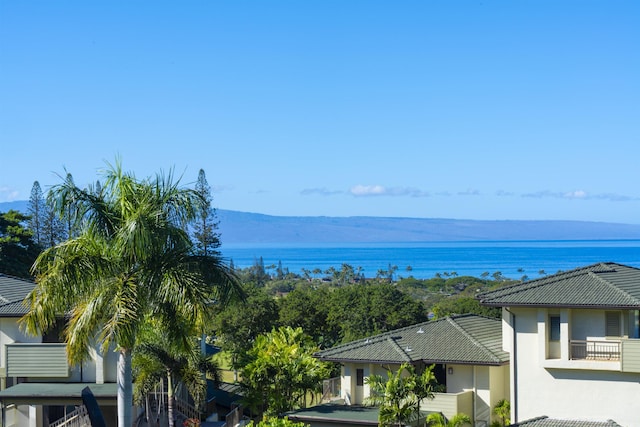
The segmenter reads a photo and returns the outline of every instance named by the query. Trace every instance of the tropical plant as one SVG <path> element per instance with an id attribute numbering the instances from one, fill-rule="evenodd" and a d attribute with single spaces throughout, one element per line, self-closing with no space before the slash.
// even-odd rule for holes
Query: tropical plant
<path id="1" fill-rule="evenodd" d="M 500 425 L 503 427 L 510 425 L 510 402 L 506 399 L 501 399 L 496 404 L 493 409 L 494 414 L 500 418 Z"/>
<path id="2" fill-rule="evenodd" d="M 302 422 L 296 422 L 289 420 L 287 416 L 282 418 L 274 417 L 264 416 L 262 420 L 256 424 L 255 424 L 253 420 L 246 427 L 308 427 L 309 425 Z"/>
<path id="3" fill-rule="evenodd" d="M 435 365 L 425 366 L 420 374 L 413 371 L 413 366 L 410 371 L 413 378 L 412 392 L 416 396 L 417 402 L 417 412 L 419 417 L 420 411 L 420 404 L 423 399 L 434 399 L 434 392 L 438 386 L 436 378 L 433 370 Z"/>
<path id="4" fill-rule="evenodd" d="M 118 427 L 130 427 L 132 423 L 132 386 L 131 353 L 135 345 L 138 332 L 151 317 L 169 326 L 177 319 L 201 327 L 209 315 L 212 302 L 225 303 L 231 295 L 241 295 L 240 288 L 233 274 L 218 256 L 194 255 L 194 244 L 181 226 L 195 217 L 196 208 L 202 201 L 195 191 L 181 188 L 171 173 L 156 175 L 154 179 L 137 180 L 132 173 L 124 173 L 119 161 L 107 169 L 101 193 L 80 189 L 67 179 L 49 192 L 56 212 L 63 215 L 70 208 L 79 228 L 76 236 L 43 252 L 36 261 L 37 284 L 26 300 L 30 310 L 21 320 L 22 327 L 32 334 L 39 334 L 53 327 L 59 315 L 66 314 L 69 320 L 64 334 L 70 363 L 79 363 L 88 357 L 90 347 L 97 342 L 104 352 L 114 344 L 118 352 Z"/>
<path id="5" fill-rule="evenodd" d="M 387 377 L 386 379 L 379 375 L 375 374 L 365 378 L 365 384 L 369 385 L 371 392 L 370 396 L 367 400 L 367 404 L 379 406 L 379 417 L 378 419 L 380 427 L 393 426 L 401 426 L 414 420 L 418 414 L 418 400 L 414 392 L 414 385 L 413 368 L 410 364 L 406 363 L 399 366 L 398 371 L 387 370 Z"/>
<path id="6" fill-rule="evenodd" d="M 432 413 L 427 416 L 427 425 L 430 427 L 461 427 L 465 425 L 471 425 L 471 418 L 465 414 L 459 413 L 447 420 L 442 413 Z"/>
<path id="7" fill-rule="evenodd" d="M 320 391 L 322 380 L 328 377 L 330 370 L 330 365 L 313 357 L 314 353 L 319 350 L 315 343 L 299 328 L 281 327 L 266 334 L 258 336 L 248 355 L 251 361 L 242 369 L 241 374 L 245 403 L 253 412 L 263 412 L 270 416 L 279 415 L 294 408 L 306 406 L 306 401 L 309 394 Z"/>

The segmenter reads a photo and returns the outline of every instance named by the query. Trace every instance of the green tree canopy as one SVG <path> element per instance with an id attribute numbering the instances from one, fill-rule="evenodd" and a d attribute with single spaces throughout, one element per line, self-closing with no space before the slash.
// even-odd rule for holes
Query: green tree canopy
<path id="1" fill-rule="evenodd" d="M 29 218 L 15 210 L 11 210 L 5 213 L 0 213 L 0 272 L 6 274 L 23 278 L 31 278 L 30 270 L 34 262 L 40 251 L 38 245 L 33 241 L 31 231 L 24 227 Z"/>
<path id="2" fill-rule="evenodd" d="M 241 376 L 244 390 L 245 403 L 254 411 L 263 412 L 269 415 L 280 415 L 287 411 L 306 405 L 306 400 L 309 393 L 321 391 L 322 380 L 328 377 L 330 370 L 330 365 L 313 357 L 318 348 L 309 337 L 299 328 L 281 327 L 258 337 L 249 352 L 250 362 L 243 368 Z"/>
<path id="3" fill-rule="evenodd" d="M 436 318 L 440 318 L 455 314 L 466 314 L 470 313 L 495 318 L 501 318 L 501 310 L 498 308 L 488 307 L 480 305 L 477 299 L 469 296 L 456 296 L 441 300 L 432 307 L 432 310 Z"/>
<path id="4" fill-rule="evenodd" d="M 427 320 L 427 312 L 422 303 L 397 289 L 394 285 L 386 283 L 347 286 L 336 289 L 332 294 L 330 309 L 328 316 L 328 322 L 340 329 L 340 342 L 348 342 L 371 335 L 385 332 Z"/>
<path id="5" fill-rule="evenodd" d="M 276 301 L 266 293 L 264 289 L 256 286 L 252 283 L 245 283 L 243 288 L 247 296 L 245 301 L 235 301 L 219 309 L 209 327 L 208 333 L 216 337 L 216 344 L 231 355 L 231 367 L 237 370 L 245 364 L 247 354 L 257 337 L 272 330 L 276 325 L 278 318 L 278 310 Z"/>

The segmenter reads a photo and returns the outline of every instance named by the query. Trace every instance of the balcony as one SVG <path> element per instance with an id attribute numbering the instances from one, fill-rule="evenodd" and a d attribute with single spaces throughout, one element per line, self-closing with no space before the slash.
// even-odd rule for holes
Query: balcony
<path id="1" fill-rule="evenodd" d="M 628 339 L 624 338 L 617 341 L 595 340 L 570 340 L 569 345 L 569 360 L 558 359 L 550 358 L 543 361 L 542 366 L 546 368 L 557 369 L 576 369 L 640 373 L 640 339 Z"/>
<path id="2" fill-rule="evenodd" d="M 6 367 L 6 377 L 13 377 L 52 378 L 66 378 L 70 376 L 70 371 L 66 355 L 66 348 L 65 344 L 48 343 L 13 343 L 5 345 Z"/>
<path id="3" fill-rule="evenodd" d="M 614 361 L 619 361 L 621 358 L 621 342 L 617 341 L 603 341 L 581 340 L 570 340 L 570 360 L 591 360 Z"/>

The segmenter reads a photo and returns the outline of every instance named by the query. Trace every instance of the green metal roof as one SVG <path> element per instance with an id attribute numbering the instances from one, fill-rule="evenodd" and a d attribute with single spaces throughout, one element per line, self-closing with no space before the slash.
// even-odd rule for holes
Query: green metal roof
<path id="1" fill-rule="evenodd" d="M 356 406 L 335 404 L 325 404 L 288 412 L 285 415 L 292 421 L 309 423 L 315 421 L 330 421 L 337 424 L 347 424 L 378 425 L 379 407 Z"/>
<path id="2" fill-rule="evenodd" d="M 322 360 L 339 362 L 386 363 L 413 363 L 421 361 L 428 363 L 450 363 L 476 365 L 499 365 L 508 363 L 510 355 L 502 350 L 501 320 L 470 314 L 468 315 L 454 316 L 422 323 L 341 345 L 316 353 L 315 356 Z"/>
<path id="3" fill-rule="evenodd" d="M 477 297 L 481 304 L 493 306 L 569 307 L 578 308 L 640 308 L 640 269 L 615 263 L 609 262 L 595 264 L 521 283 L 481 294 Z"/>
<path id="4" fill-rule="evenodd" d="M 513 427 L 621 427 L 619 424 L 612 420 L 602 421 L 571 420 L 551 419 L 545 416 L 536 418 L 510 425 Z"/>
<path id="5" fill-rule="evenodd" d="M 10 276 L 0 273 L 0 317 L 21 317 L 28 312 L 28 308 L 22 303 L 30 291 L 34 289 L 35 283 L 31 281 Z"/>
<path id="6" fill-rule="evenodd" d="M 59 404 L 78 403 L 82 401 L 82 391 L 85 387 L 89 387 L 96 400 L 100 403 L 109 402 L 114 403 L 117 395 L 117 383 L 111 383 L 98 384 L 92 383 L 73 383 L 51 382 L 49 383 L 21 383 L 0 391 L 0 399 L 5 405 L 13 403 L 18 404 Z"/>

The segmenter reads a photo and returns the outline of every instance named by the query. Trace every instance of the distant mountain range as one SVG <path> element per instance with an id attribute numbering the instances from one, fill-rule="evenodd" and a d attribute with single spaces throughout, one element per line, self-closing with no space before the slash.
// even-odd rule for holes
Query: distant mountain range
<path id="1" fill-rule="evenodd" d="M 640 225 L 600 222 L 545 220 L 467 220 L 393 217 L 377 217 L 277 216 L 218 209 L 219 228 L 223 244 L 274 244 L 363 243 L 452 241 L 521 240 L 601 240 L 640 239 Z M 5 212 L 12 208 L 26 213 L 27 201 L 0 202 L 0 212 Z"/>

